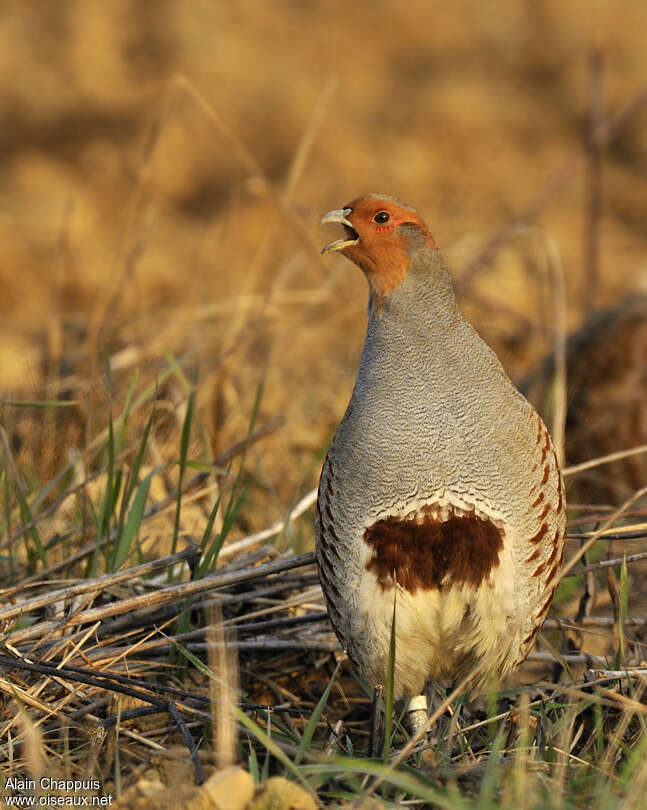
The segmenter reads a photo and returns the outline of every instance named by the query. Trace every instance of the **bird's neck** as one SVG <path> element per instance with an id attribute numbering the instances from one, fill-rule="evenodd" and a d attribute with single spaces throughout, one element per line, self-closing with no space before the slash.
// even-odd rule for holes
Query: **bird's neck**
<path id="1" fill-rule="evenodd" d="M 380 295 L 378 290 L 370 284 L 369 301 L 369 331 L 374 327 L 390 325 L 395 325 L 399 322 L 409 328 L 416 324 L 425 331 L 429 330 L 436 331 L 450 328 L 457 318 L 462 318 L 456 299 L 452 279 L 438 251 L 427 250 L 412 257 L 410 268 L 401 283 L 387 296 Z"/>

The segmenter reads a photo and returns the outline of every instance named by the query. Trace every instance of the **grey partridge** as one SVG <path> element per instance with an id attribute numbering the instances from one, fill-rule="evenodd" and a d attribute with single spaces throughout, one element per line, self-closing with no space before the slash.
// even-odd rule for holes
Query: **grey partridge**
<path id="1" fill-rule="evenodd" d="M 368 327 L 351 401 L 331 443 L 320 477 L 315 523 L 318 570 L 333 627 L 356 670 L 373 686 L 385 684 L 395 596 L 397 614 L 394 697 L 418 696 L 427 680 L 459 680 L 487 655 L 488 665 L 474 683 L 476 689 L 502 677 L 525 659 L 549 609 L 562 559 L 565 527 L 564 489 L 552 441 L 541 418 L 512 384 L 496 356 L 459 311 L 450 275 L 426 224 L 414 208 L 383 194 L 364 194 L 320 221 L 342 225 L 344 236 L 323 248 L 324 253 L 338 251 L 361 268 L 369 283 Z"/>

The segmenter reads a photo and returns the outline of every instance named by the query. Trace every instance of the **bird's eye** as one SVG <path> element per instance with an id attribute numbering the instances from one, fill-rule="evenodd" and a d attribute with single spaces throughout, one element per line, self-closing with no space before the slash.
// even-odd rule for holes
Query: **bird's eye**
<path id="1" fill-rule="evenodd" d="M 390 217 L 389 213 L 385 211 L 379 211 L 374 217 L 374 222 L 381 224 L 385 223 L 389 221 Z"/>

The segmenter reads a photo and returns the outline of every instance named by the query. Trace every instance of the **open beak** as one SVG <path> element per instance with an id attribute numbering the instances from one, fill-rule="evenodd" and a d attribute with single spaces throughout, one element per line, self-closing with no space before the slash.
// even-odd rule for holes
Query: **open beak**
<path id="1" fill-rule="evenodd" d="M 359 242 L 359 236 L 348 219 L 348 217 L 352 212 L 352 208 L 345 208 L 330 211 L 321 217 L 321 224 L 334 223 L 339 223 L 344 227 L 345 233 L 345 238 L 334 241 L 322 248 L 322 254 L 342 250 L 347 247 L 355 245 Z"/>

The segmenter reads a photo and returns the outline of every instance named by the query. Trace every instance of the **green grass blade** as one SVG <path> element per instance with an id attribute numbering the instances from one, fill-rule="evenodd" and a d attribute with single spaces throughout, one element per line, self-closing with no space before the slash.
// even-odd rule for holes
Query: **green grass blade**
<path id="1" fill-rule="evenodd" d="M 17 400 L 10 400 L 0 399 L 0 405 L 5 406 L 23 408 L 50 408 L 71 407 L 79 404 L 79 400 L 52 400 L 25 400 L 21 401 Z"/>
<path id="2" fill-rule="evenodd" d="M 250 774 L 254 780 L 255 785 L 260 784 L 260 776 L 259 772 L 258 761 L 254 747 L 250 743 L 250 752 L 248 758 L 248 767 Z"/>
<path id="3" fill-rule="evenodd" d="M 214 567 L 217 561 L 218 555 L 236 519 L 247 493 L 247 482 L 242 481 L 247 450 L 246 444 L 241 455 L 238 471 L 231 490 L 225 511 L 221 530 L 208 551 L 204 554 L 198 570 L 198 576 L 202 576 Z M 262 380 L 257 389 L 248 428 L 247 440 L 252 436 L 257 418 L 263 391 L 263 382 Z M 203 549 L 205 544 L 203 537 Z"/>
<path id="4" fill-rule="evenodd" d="M 9 483 L 9 476 L 5 465 L 0 475 L 0 488 L 4 493 L 4 527 L 7 538 L 10 538 L 12 533 L 11 528 L 11 489 Z M 14 556 L 12 552 L 12 544 L 8 544 L 8 552 L 10 578 L 13 582 L 14 572 Z"/>
<path id="5" fill-rule="evenodd" d="M 308 792 L 312 794 L 312 789 L 302 774 L 300 768 L 296 767 L 288 757 L 282 750 L 267 734 L 257 723 L 250 718 L 238 707 L 234 707 L 234 711 L 238 721 L 279 761 L 283 764 L 286 769 L 301 783 Z"/>
<path id="6" fill-rule="evenodd" d="M 298 765 L 309 748 L 320 717 L 327 703 L 330 692 L 342 662 L 342 659 L 340 659 L 329 681 L 310 718 L 305 728 L 294 759 L 294 764 Z"/>
<path id="7" fill-rule="evenodd" d="M 237 706 L 233 706 L 233 710 L 237 719 L 266 749 L 270 753 L 301 783 L 308 792 L 312 794 L 312 789 L 303 776 L 300 770 L 288 757 L 282 750 L 257 723 L 250 718 Z M 182 645 L 170 639 L 175 649 L 192 663 L 199 671 L 218 682 L 220 681 L 203 662 L 191 653 Z"/>
<path id="8" fill-rule="evenodd" d="M 143 480 L 140 485 L 135 496 L 132 507 L 129 513 L 124 530 L 118 540 L 111 562 L 111 570 L 118 570 L 129 556 L 131 543 L 141 523 L 152 478 L 159 468 L 154 468 Z"/>
<path id="9" fill-rule="evenodd" d="M 127 391 L 123 408 L 119 420 L 119 426 L 117 440 L 118 453 L 126 446 L 127 440 L 127 426 L 135 390 L 140 371 L 136 370 L 132 377 Z"/>
<path id="10" fill-rule="evenodd" d="M 107 448 L 108 458 L 106 473 L 106 488 L 100 514 L 98 530 L 98 536 L 103 537 L 109 533 L 110 525 L 110 519 L 112 511 L 114 477 L 115 455 L 115 445 L 114 424 L 111 410 L 109 419 Z"/>
<path id="11" fill-rule="evenodd" d="M 394 692 L 394 682 L 396 647 L 396 610 L 397 588 L 394 588 L 394 598 L 389 650 L 387 677 L 387 681 L 385 691 L 385 733 L 383 759 L 387 765 L 389 761 L 393 716 Z"/>
<path id="12" fill-rule="evenodd" d="M 135 399 L 130 410 L 132 415 L 138 411 L 155 396 L 160 387 L 171 377 L 173 373 L 171 369 L 164 369 L 157 376 Z M 84 452 L 86 462 L 89 466 L 95 459 L 98 453 L 104 446 L 109 436 L 109 427 L 105 427 L 96 434 L 88 443 Z M 78 458 L 74 457 L 64 466 L 53 480 L 39 493 L 34 502 L 34 508 L 42 502 L 50 489 L 72 473 L 78 463 Z M 0 436 L 5 432 L 0 428 Z M 35 519 L 39 520 L 41 516 L 37 515 Z"/>
<path id="13" fill-rule="evenodd" d="M 221 503 L 222 495 L 220 492 L 212 508 L 202 536 L 201 543 L 202 554 L 204 559 L 206 553 L 208 553 L 209 547 L 209 543 L 213 530 L 213 526 Z M 197 572 L 200 573 L 200 567 Z"/>
<path id="14" fill-rule="evenodd" d="M 170 351 L 166 350 L 165 355 L 171 374 L 175 376 L 187 396 L 191 393 L 193 386 L 191 382 L 188 378 L 181 364 L 175 356 Z"/>
<path id="15" fill-rule="evenodd" d="M 195 390 L 189 394 L 187 405 L 187 409 L 183 425 L 181 440 L 181 449 L 179 465 L 180 466 L 177 493 L 177 501 L 175 514 L 173 535 L 171 547 L 171 553 L 175 553 L 177 548 L 177 541 L 179 532 L 182 497 L 182 487 L 186 465 L 195 401 Z M 169 580 L 173 579 L 172 569 L 169 569 Z"/>
<path id="16" fill-rule="evenodd" d="M 234 504 L 229 502 L 223 521 L 223 526 L 211 546 L 203 557 L 203 559 L 198 569 L 198 576 L 202 576 L 214 567 L 217 561 L 218 555 L 223 545 L 225 540 L 235 521 L 245 499 L 247 491 L 247 484 L 244 484 Z M 232 492 L 232 496 L 236 493 Z"/>
<path id="17" fill-rule="evenodd" d="M 503 724 L 499 730 L 495 737 L 487 760 L 486 767 L 481 783 L 479 795 L 479 806 L 486 807 L 493 806 L 495 800 L 496 794 L 500 787 L 501 777 L 500 753 L 505 741 L 507 734 L 507 730 Z"/>
<path id="18" fill-rule="evenodd" d="M 33 515 L 18 481 L 15 481 L 15 492 L 19 502 L 22 519 L 25 524 L 33 521 Z M 27 536 L 31 537 L 37 556 L 40 560 L 44 568 L 48 568 L 47 560 L 40 535 L 35 524 L 30 530 Z M 29 557 L 33 559 L 33 554 L 28 548 L 27 552 Z"/>
<path id="19" fill-rule="evenodd" d="M 138 480 L 146 449 L 155 413 L 154 405 L 147 420 L 139 445 L 138 451 L 127 481 L 122 499 L 120 518 L 120 531 L 123 526 L 126 512 L 129 505 Z"/>
<path id="20" fill-rule="evenodd" d="M 421 773 L 407 766 L 401 766 L 387 773 L 384 783 L 397 789 L 405 791 L 415 798 L 430 802 L 433 808 L 442 808 L 446 810 L 461 810 L 461 806 L 466 806 L 458 803 L 455 796 L 450 796 L 440 791 L 435 783 Z M 381 777 L 388 766 L 374 759 L 335 756 L 321 763 L 303 763 L 299 769 L 303 774 L 316 776 L 319 783 L 345 775 L 364 775 L 376 777 Z"/>
<path id="21" fill-rule="evenodd" d="M 113 397 L 113 389 L 111 372 L 110 359 L 108 348 L 104 338 L 102 336 L 101 345 L 101 350 L 104 374 L 107 392 L 109 401 L 112 403 Z"/>
<path id="22" fill-rule="evenodd" d="M 17 498 L 22 522 L 26 525 L 33 523 L 33 514 L 22 487 L 22 482 L 13 457 L 8 437 L 4 428 L 0 424 L 0 438 L 3 448 L 3 466 L 6 477 L 5 490 L 6 497 L 5 516 L 8 527 L 10 519 L 10 511 L 8 505 L 11 499 L 8 478 L 9 469 L 13 472 L 14 490 Z M 28 558 L 31 562 L 34 557 L 34 553 L 27 543 L 27 538 L 31 537 L 36 553 L 43 566 L 47 567 L 46 557 L 38 529 L 34 524 L 30 530 L 23 535 Z"/>

